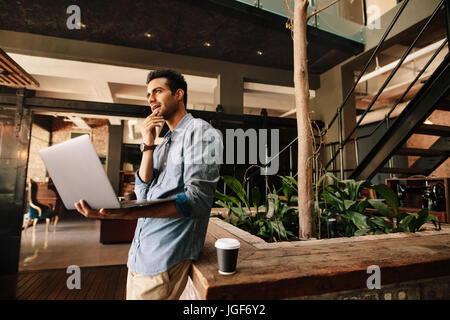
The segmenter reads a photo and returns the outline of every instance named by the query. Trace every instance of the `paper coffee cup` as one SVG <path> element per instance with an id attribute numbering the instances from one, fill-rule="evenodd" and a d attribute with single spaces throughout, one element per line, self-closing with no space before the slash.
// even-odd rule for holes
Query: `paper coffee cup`
<path id="1" fill-rule="evenodd" d="M 238 240 L 230 238 L 221 238 L 216 241 L 215 245 L 217 253 L 219 273 L 223 275 L 230 275 L 236 273 L 236 268 L 238 253 L 240 247 L 240 243 Z"/>

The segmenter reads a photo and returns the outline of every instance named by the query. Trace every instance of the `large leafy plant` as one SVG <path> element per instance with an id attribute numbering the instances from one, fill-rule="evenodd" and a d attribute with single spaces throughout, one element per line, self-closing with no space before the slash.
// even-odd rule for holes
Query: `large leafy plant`
<path id="1" fill-rule="evenodd" d="M 233 195 L 226 195 L 216 190 L 215 195 L 217 200 L 215 203 L 220 206 L 228 209 L 228 215 L 224 220 L 242 229 L 260 237 L 267 241 L 274 241 L 289 240 L 295 237 L 298 232 L 298 217 L 295 208 L 290 207 L 287 201 L 280 199 L 274 187 L 273 193 L 269 194 L 263 204 L 259 188 L 255 186 L 251 189 L 250 194 L 247 194 L 242 185 L 236 178 L 229 176 L 222 176 L 223 181 L 232 191 Z M 283 191 L 285 196 L 288 200 L 292 196 L 292 192 L 289 188 L 285 187 Z"/>
<path id="2" fill-rule="evenodd" d="M 366 181 L 344 180 L 340 180 L 330 173 L 324 173 L 314 187 L 316 192 L 315 211 L 318 223 L 319 237 L 321 236 L 321 230 L 326 230 L 329 235 L 328 220 L 334 217 L 337 221 L 337 233 L 343 236 L 358 236 L 368 234 L 380 234 L 407 231 L 414 232 L 418 231 L 423 224 L 430 221 L 436 224 L 438 221 L 436 217 L 428 214 L 428 209 L 423 209 L 417 213 L 413 213 L 399 212 L 399 202 L 397 196 L 394 191 L 384 184 L 377 185 L 373 185 Z M 378 193 L 379 199 L 373 199 L 361 197 L 361 191 L 363 188 L 372 189 Z M 332 184 L 327 184 L 328 180 L 332 180 Z"/>
<path id="3" fill-rule="evenodd" d="M 313 187 L 315 198 L 315 211 L 319 238 L 330 237 L 331 233 L 329 219 L 336 219 L 336 228 L 335 232 L 337 236 L 359 236 L 369 234 L 382 234 L 398 232 L 416 232 L 427 222 L 433 222 L 437 228 L 439 222 L 436 216 L 430 215 L 425 207 L 417 213 L 400 212 L 397 194 L 385 184 L 373 185 L 367 181 L 341 180 L 330 173 L 324 173 Z M 278 196 L 275 187 L 263 203 L 259 188 L 253 187 L 248 195 L 242 185 L 236 178 L 229 176 L 222 176 L 224 183 L 232 190 L 233 194 L 225 195 L 218 191 L 215 192 L 216 204 L 228 209 L 226 221 L 267 241 L 295 240 L 298 233 L 298 214 L 296 208 L 291 206 L 296 204 L 298 192 L 298 183 L 295 178 L 288 176 L 281 176 L 283 197 Z M 377 192 L 378 198 L 374 199 L 362 196 L 362 189 L 371 189 Z"/>

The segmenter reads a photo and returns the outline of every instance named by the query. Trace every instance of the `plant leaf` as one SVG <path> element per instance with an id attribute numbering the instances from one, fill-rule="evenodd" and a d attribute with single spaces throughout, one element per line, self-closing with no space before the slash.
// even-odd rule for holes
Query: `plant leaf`
<path id="1" fill-rule="evenodd" d="M 218 201 L 214 202 L 218 205 L 222 206 L 221 207 L 230 209 L 230 205 L 227 203 L 220 200 L 216 200 Z"/>
<path id="2" fill-rule="evenodd" d="M 356 230 L 354 234 L 354 236 L 361 236 L 365 235 L 370 232 L 370 229 L 358 229 L 360 230 Z"/>
<path id="3" fill-rule="evenodd" d="M 353 200 L 344 200 L 344 205 L 346 210 L 347 210 L 351 207 L 357 202 Z"/>
<path id="4" fill-rule="evenodd" d="M 357 212 L 351 211 L 349 213 L 351 220 L 354 224 L 359 230 L 365 229 L 369 229 L 369 228 L 366 221 L 367 217 L 364 215 Z"/>
<path id="5" fill-rule="evenodd" d="M 258 211 L 258 207 L 261 200 L 261 197 L 259 188 L 256 186 L 255 186 L 251 189 L 251 193 L 252 201 L 253 205 L 256 211 Z"/>
<path id="6" fill-rule="evenodd" d="M 335 207 L 338 210 L 342 212 L 345 211 L 345 207 L 344 202 L 340 198 L 329 192 L 324 192 L 323 194 L 327 202 L 327 205 Z"/>
<path id="7" fill-rule="evenodd" d="M 298 181 L 294 178 L 290 176 L 279 176 L 282 180 L 283 184 L 284 184 L 293 190 L 290 192 L 292 193 L 298 194 Z"/>
<path id="8" fill-rule="evenodd" d="M 221 176 L 224 181 L 245 205 L 250 211 L 249 203 L 248 202 L 247 195 L 241 183 L 235 178 L 231 176 Z"/>
<path id="9" fill-rule="evenodd" d="M 393 217 L 392 218 L 392 214 L 388 206 L 384 203 L 382 199 L 367 199 L 367 200 L 373 208 L 374 208 L 382 215 L 392 221 Z"/>
<path id="10" fill-rule="evenodd" d="M 366 200 L 360 201 L 358 203 L 357 207 L 357 211 L 362 214 L 364 214 L 365 210 L 369 205 L 369 203 L 366 198 Z"/>
<path id="11" fill-rule="evenodd" d="M 398 213 L 399 203 L 397 195 L 391 188 L 386 185 L 382 184 L 377 185 L 373 186 L 373 189 L 377 191 L 381 196 L 391 207 L 394 211 L 395 215 L 399 214 Z"/>
<path id="12" fill-rule="evenodd" d="M 410 230 L 408 231 L 412 231 L 413 227 L 409 225 L 412 223 L 413 224 L 415 223 L 413 222 L 416 218 L 412 214 L 408 214 L 405 218 L 403 218 L 399 226 L 400 228 L 400 230 L 405 231 L 408 229 Z"/>
<path id="13" fill-rule="evenodd" d="M 380 217 L 373 217 L 373 218 L 369 220 L 378 226 L 382 228 L 383 228 L 386 233 L 390 233 L 388 232 L 393 228 L 392 224 L 391 224 L 384 219 Z"/>
<path id="14" fill-rule="evenodd" d="M 324 173 L 321 177 L 320 176 L 318 183 L 316 184 L 321 185 L 323 183 L 326 178 L 330 178 L 336 181 L 339 181 L 339 179 L 331 173 L 329 172 Z"/>
<path id="15" fill-rule="evenodd" d="M 362 181 L 358 181 L 352 184 L 352 188 L 351 197 L 352 200 L 357 200 L 360 190 L 361 186 L 367 183 L 367 181 L 365 180 L 360 180 Z"/>
<path id="16" fill-rule="evenodd" d="M 236 208 L 238 207 L 231 207 L 232 212 L 241 220 L 243 220 L 249 215 L 242 207 Z"/>
<path id="17" fill-rule="evenodd" d="M 236 197 L 229 195 L 225 195 L 220 192 L 217 190 L 215 190 L 215 198 L 216 198 L 224 202 L 230 202 L 236 204 L 238 207 L 240 203 L 239 201 Z"/>

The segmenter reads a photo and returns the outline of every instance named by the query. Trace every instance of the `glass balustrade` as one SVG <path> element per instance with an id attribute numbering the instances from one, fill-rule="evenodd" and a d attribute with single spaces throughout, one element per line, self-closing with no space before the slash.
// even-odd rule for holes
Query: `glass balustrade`
<path id="1" fill-rule="evenodd" d="M 364 0 L 356 0 L 352 1 L 342 1 L 327 8 L 313 17 L 308 21 L 308 25 L 350 40 L 360 43 L 365 43 L 365 29 L 364 22 L 365 18 L 364 11 Z M 287 19 L 289 15 L 284 0 L 236 0 L 236 1 L 247 4 L 286 18 Z M 308 15 L 319 9 L 325 7 L 335 0 L 310 0 L 310 4 L 308 8 Z M 294 4 L 294 0 L 286 0 L 292 11 Z"/>

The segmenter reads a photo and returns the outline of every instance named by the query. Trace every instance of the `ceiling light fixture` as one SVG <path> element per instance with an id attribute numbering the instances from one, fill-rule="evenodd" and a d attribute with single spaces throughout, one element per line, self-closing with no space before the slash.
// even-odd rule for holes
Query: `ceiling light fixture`
<path id="1" fill-rule="evenodd" d="M 403 65 L 416 59 L 418 59 L 434 51 L 439 48 L 441 44 L 446 40 L 444 39 L 439 41 L 421 49 L 411 54 L 404 60 Z M 399 59 L 384 66 L 376 70 L 365 75 L 360 79 L 359 83 L 369 80 L 382 74 L 390 71 L 394 69 L 400 60 Z"/>
<path id="2" fill-rule="evenodd" d="M 209 42 L 204 42 L 203 46 L 204 45 L 206 47 L 211 47 L 211 43 Z"/>
<path id="3" fill-rule="evenodd" d="M 144 37 L 151 38 L 153 35 L 151 33 L 146 32 L 144 35 L 146 36 Z"/>
<path id="4" fill-rule="evenodd" d="M 263 54 L 263 52 L 259 50 L 257 52 L 258 55 L 262 56 Z"/>

